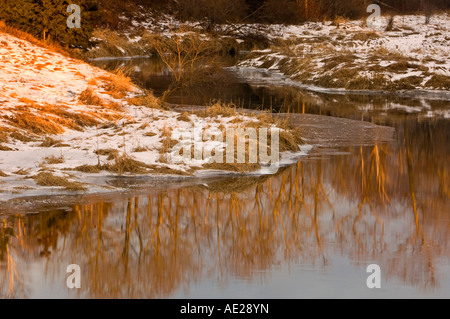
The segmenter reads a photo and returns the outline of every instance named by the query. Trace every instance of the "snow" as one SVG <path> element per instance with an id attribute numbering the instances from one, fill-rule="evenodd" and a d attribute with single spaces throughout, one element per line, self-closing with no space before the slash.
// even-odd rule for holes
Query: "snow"
<path id="1" fill-rule="evenodd" d="M 267 69 L 274 71 L 280 71 L 280 61 L 287 59 L 294 62 L 300 59 L 310 59 L 308 63 L 312 68 L 311 81 L 321 76 L 331 75 L 342 66 L 338 65 L 332 70 L 325 70 L 323 60 L 336 57 L 338 52 L 344 55 L 352 54 L 356 56 L 352 63 L 342 64 L 343 68 L 353 67 L 362 70 L 371 66 L 384 68 L 383 72 L 377 71 L 371 71 L 373 75 L 365 74 L 369 78 L 376 74 L 380 74 L 393 81 L 413 76 L 423 77 L 424 81 L 415 88 L 422 89 L 432 75 L 441 75 L 450 76 L 450 14 L 444 13 L 434 16 L 429 24 L 425 24 L 425 17 L 416 15 L 396 17 L 393 30 L 384 32 L 383 28 L 369 29 L 364 20 L 341 22 L 338 27 L 329 22 L 311 22 L 296 26 L 273 25 L 266 27 L 266 34 L 269 38 L 285 40 L 285 47 L 273 46 L 269 49 L 262 51 L 253 51 L 251 56 L 238 64 L 238 68 L 261 68 L 265 62 L 272 61 L 273 65 Z M 409 62 L 413 67 L 405 72 L 392 70 L 388 67 L 398 61 L 396 55 Z M 296 73 L 286 75 L 295 80 L 296 76 L 301 74 L 302 70 Z M 388 17 L 381 17 L 381 25 L 387 25 Z M 377 57 L 382 60 L 371 61 L 370 57 Z"/>
<path id="2" fill-rule="evenodd" d="M 99 160 L 96 150 L 109 149 L 116 150 L 146 164 L 161 168 L 167 168 L 181 172 L 187 172 L 193 169 L 201 171 L 201 166 L 208 161 L 208 157 L 201 160 L 188 159 L 181 163 L 174 163 L 170 161 L 172 154 L 164 154 L 168 162 L 161 162 L 160 150 L 163 140 L 162 132 L 169 127 L 173 140 L 181 132 L 191 132 L 199 126 L 212 132 L 234 127 L 233 121 L 237 118 L 243 125 L 256 119 L 241 115 L 226 117 L 222 116 L 201 118 L 193 114 L 189 115 L 190 122 L 178 120 L 179 113 L 165 110 L 131 105 L 126 100 L 142 93 L 139 88 L 133 87 L 123 99 L 116 99 L 109 94 L 105 87 L 105 77 L 111 77 L 110 73 L 78 60 L 72 59 L 4 33 L 0 33 L 0 127 L 17 131 L 31 138 L 31 142 L 23 142 L 9 137 L 7 141 L 0 144 L 13 150 L 0 152 L 0 171 L 9 176 L 0 178 L 1 188 L 0 199 L 20 196 L 24 192 L 31 194 L 47 193 L 51 190 L 65 191 L 57 188 L 40 187 L 29 178 L 43 171 L 48 171 L 57 176 L 65 177 L 72 181 L 82 182 L 91 181 L 87 186 L 89 192 L 110 191 L 112 187 L 106 183 L 105 179 L 92 179 L 93 175 L 73 170 L 81 165 L 97 165 Z M 64 132 L 57 135 L 40 135 L 31 133 L 15 126 L 7 117 L 19 115 L 18 110 L 25 110 L 37 116 L 43 116 L 41 107 L 56 106 L 70 113 L 77 114 L 84 113 L 95 117 L 101 123 L 96 127 L 85 127 L 79 131 L 63 125 Z M 79 95 L 89 87 L 104 101 L 119 104 L 123 109 L 113 111 L 94 105 L 85 105 L 80 101 Z M 201 141 L 196 137 L 195 143 L 201 142 L 204 148 L 208 150 L 219 147 L 221 143 L 210 140 Z M 42 147 L 42 141 L 47 137 L 51 137 L 60 144 L 52 147 Z M 62 158 L 63 163 L 57 164 L 46 163 L 46 157 Z M 103 171 L 96 177 L 107 177 L 115 174 Z M 102 165 L 112 162 L 103 156 L 99 158 Z M 114 120 L 108 119 L 106 115 L 115 115 Z M 17 175 L 19 170 L 25 171 L 25 175 Z M 288 163 L 290 159 L 283 159 L 282 164 Z M 305 154 L 303 150 L 295 156 L 301 156 Z M 145 147 L 144 151 L 135 150 Z M 57 120 L 64 120 L 63 115 Z M 24 188 L 29 190 L 17 190 Z"/>

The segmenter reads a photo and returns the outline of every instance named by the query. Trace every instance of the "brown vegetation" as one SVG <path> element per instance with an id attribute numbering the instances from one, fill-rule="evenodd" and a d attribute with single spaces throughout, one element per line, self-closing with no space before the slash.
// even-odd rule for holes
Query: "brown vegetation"
<path id="1" fill-rule="evenodd" d="M 32 178 L 37 182 L 35 183 L 41 186 L 56 187 L 63 187 L 67 190 L 74 191 L 81 191 L 86 190 L 86 187 L 81 184 L 82 183 L 72 182 L 67 179 L 68 178 L 59 177 L 54 175 L 49 172 L 42 172 Z"/>
<path id="2" fill-rule="evenodd" d="M 116 99 L 121 99 L 125 98 L 127 94 L 131 91 L 134 86 L 130 79 L 127 75 L 123 69 L 118 69 L 113 71 L 113 75 L 99 77 L 98 80 L 99 80 L 105 83 L 105 89 L 107 93 Z"/>
<path id="3" fill-rule="evenodd" d="M 137 106 L 144 106 L 148 108 L 154 108 L 159 109 L 161 108 L 160 101 L 159 99 L 155 97 L 152 93 L 148 92 L 148 93 L 142 96 L 138 96 L 133 98 L 130 98 L 126 100 L 129 104 Z"/>

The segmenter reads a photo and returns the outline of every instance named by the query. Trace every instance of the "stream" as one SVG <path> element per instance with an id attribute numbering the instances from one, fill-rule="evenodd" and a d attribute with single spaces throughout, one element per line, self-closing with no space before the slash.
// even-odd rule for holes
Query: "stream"
<path id="1" fill-rule="evenodd" d="M 449 298 L 450 291 L 450 102 L 437 96 L 419 97 L 390 94 L 351 94 L 310 91 L 287 84 L 280 85 L 281 75 L 258 70 L 227 68 L 218 80 L 174 94 L 167 102 L 180 105 L 203 105 L 219 100 L 249 109 L 271 109 L 275 112 L 292 113 L 292 120 L 302 131 L 308 143 L 313 142 L 315 148 L 297 164 L 281 169 L 275 176 L 218 177 L 194 183 L 187 181 L 166 181 L 140 186 L 138 181 L 120 181 L 132 185 L 130 191 L 116 194 L 81 196 L 59 199 L 55 204 L 51 198 L 41 200 L 38 206 L 23 206 L 0 218 L 0 278 L 12 278 L 12 282 L 1 281 L 0 295 L 47 298 Z M 130 69 L 133 81 L 161 96 L 171 82 L 171 74 L 158 58 L 124 61 L 96 61 L 97 65 L 110 70 L 123 65 Z M 75 263 L 81 268 L 81 289 L 69 290 L 66 285 L 66 267 Z M 369 289 L 366 283 L 368 277 L 367 266 L 378 264 L 381 270 L 381 289 Z M 388 130 L 379 130 L 375 125 L 388 126 Z"/>

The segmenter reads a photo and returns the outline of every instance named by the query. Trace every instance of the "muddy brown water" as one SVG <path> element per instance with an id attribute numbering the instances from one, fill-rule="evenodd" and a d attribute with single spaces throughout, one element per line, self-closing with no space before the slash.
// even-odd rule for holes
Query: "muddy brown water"
<path id="1" fill-rule="evenodd" d="M 130 186 L 130 191 L 115 194 L 19 199 L 2 206 L 0 234 L 0 297 L 113 298 L 309 298 L 313 297 L 360 298 L 446 298 L 450 297 L 449 231 L 450 227 L 450 133 L 448 101 L 406 98 L 389 95 L 355 95 L 314 93 L 290 87 L 234 81 L 212 89 L 209 96 L 199 87 L 198 94 L 174 96 L 170 102 L 180 104 L 204 104 L 216 98 L 253 108 L 271 108 L 277 112 L 290 112 L 292 121 L 300 128 L 305 139 L 316 147 L 296 164 L 281 170 L 275 176 L 219 177 L 197 181 L 181 180 L 150 181 L 131 179 L 114 179 L 111 183 Z M 170 81 L 170 75 L 156 60 L 130 61 L 135 71 L 133 77 L 160 94 Z M 69 290 L 66 285 L 68 264 L 79 264 L 81 271 L 81 289 Z M 369 289 L 366 284 L 369 264 L 378 264 L 381 269 L 381 289 Z"/>

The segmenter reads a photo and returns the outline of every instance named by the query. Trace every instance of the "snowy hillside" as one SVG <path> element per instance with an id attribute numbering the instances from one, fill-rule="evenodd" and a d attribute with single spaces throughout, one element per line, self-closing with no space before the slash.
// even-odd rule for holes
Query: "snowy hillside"
<path id="1" fill-rule="evenodd" d="M 57 187 L 69 190 L 104 190 L 111 187 L 87 184 L 86 176 L 103 176 L 127 174 L 156 175 L 164 174 L 191 175 L 194 171 L 205 168 L 211 158 L 190 158 L 180 163 L 173 161 L 173 148 L 182 134 L 189 133 L 199 127 L 204 130 L 221 131 L 250 122 L 257 127 L 274 124 L 261 123 L 258 119 L 241 114 L 226 106 L 216 105 L 200 114 L 172 112 L 161 108 L 159 100 L 151 95 L 145 95 L 122 74 L 112 74 L 5 33 L 0 33 L 0 181 L 3 193 L 6 197 L 26 191 Z M 197 142 L 204 142 L 203 147 L 224 147 L 224 143 L 204 140 L 201 133 Z M 258 169 L 256 165 L 234 169 L 242 171 Z"/>

